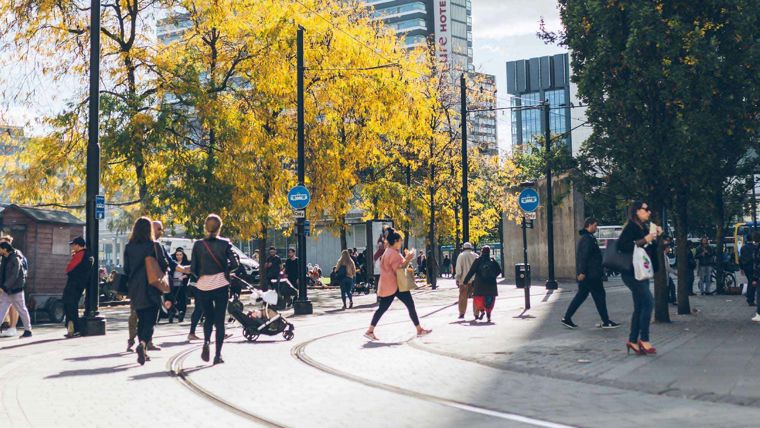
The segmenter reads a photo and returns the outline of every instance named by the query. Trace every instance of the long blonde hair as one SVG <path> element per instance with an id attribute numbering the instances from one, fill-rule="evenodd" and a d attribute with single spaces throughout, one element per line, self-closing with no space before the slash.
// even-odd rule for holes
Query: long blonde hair
<path id="1" fill-rule="evenodd" d="M 336 271 L 342 266 L 346 266 L 347 277 L 354 277 L 356 273 L 356 267 L 352 259 L 349 254 L 348 250 L 343 250 L 339 259 L 335 267 Z"/>

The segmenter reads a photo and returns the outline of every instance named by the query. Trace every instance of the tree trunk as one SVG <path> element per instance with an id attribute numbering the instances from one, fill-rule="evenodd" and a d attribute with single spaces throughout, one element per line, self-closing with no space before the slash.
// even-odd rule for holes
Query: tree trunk
<path id="1" fill-rule="evenodd" d="M 407 215 L 406 230 L 404 230 L 404 241 L 403 248 L 408 250 L 409 246 L 409 238 L 411 227 L 411 200 L 410 197 L 407 201 L 406 214 Z M 411 166 L 407 164 L 406 173 L 406 191 L 411 193 Z"/>
<path id="2" fill-rule="evenodd" d="M 688 203 L 684 193 L 679 193 L 675 199 L 676 206 L 675 213 L 676 232 L 675 234 L 677 249 L 676 248 L 677 270 L 678 280 L 677 287 L 678 315 L 691 314 L 689 298 L 689 278 L 694 276 L 694 272 L 688 267 L 688 253 L 690 250 L 688 247 Z"/>
<path id="3" fill-rule="evenodd" d="M 347 240 L 347 226 L 344 222 L 340 224 L 340 239 L 341 249 L 342 251 L 348 249 Z"/>
<path id="4" fill-rule="evenodd" d="M 259 272 L 260 278 L 259 285 L 263 287 L 266 283 L 267 285 L 266 278 L 267 271 L 266 266 L 266 258 L 268 257 L 267 240 L 267 233 L 268 235 L 267 225 L 262 223 L 262 230 L 260 238 L 258 242 L 259 258 Z"/>
<path id="5" fill-rule="evenodd" d="M 725 212 L 725 203 L 722 191 L 716 191 L 715 204 L 715 225 L 716 231 L 715 233 L 716 249 L 715 274 L 716 278 L 716 292 L 719 294 L 724 294 L 725 289 L 723 257 L 724 249 L 724 234 Z"/>
<path id="6" fill-rule="evenodd" d="M 435 218 L 436 214 L 435 195 L 435 189 L 433 184 L 430 185 L 429 192 L 430 218 L 428 236 L 428 254 L 427 263 L 428 281 L 433 288 L 437 287 L 437 276 L 435 270 L 436 265 L 435 248 Z M 435 169 L 434 165 L 431 165 L 430 170 L 430 178 L 432 184 L 433 178 L 435 175 Z"/>
<path id="7" fill-rule="evenodd" d="M 669 315 L 668 288 L 668 283 L 666 267 L 667 262 L 664 253 L 664 247 L 662 244 L 662 239 L 657 239 L 657 244 L 656 255 L 658 262 L 659 269 L 655 274 L 654 282 L 655 314 L 655 322 L 662 323 L 667 323 L 671 322 Z M 652 204 L 653 221 L 657 223 L 662 221 L 658 218 L 661 212 L 662 207 L 661 203 Z M 654 198 L 649 199 L 653 200 Z"/>
<path id="8" fill-rule="evenodd" d="M 461 236 L 460 217 L 459 219 L 460 213 L 459 202 L 457 201 L 454 206 L 455 226 L 455 243 L 452 258 L 451 256 L 452 266 L 452 273 L 454 270 L 456 265 L 456 261 L 461 251 L 461 247 L 463 244 L 461 241 Z"/>

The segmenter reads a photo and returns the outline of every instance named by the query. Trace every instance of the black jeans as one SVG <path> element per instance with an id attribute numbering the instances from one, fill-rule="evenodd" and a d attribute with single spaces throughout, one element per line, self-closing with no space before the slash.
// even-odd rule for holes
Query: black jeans
<path id="1" fill-rule="evenodd" d="M 753 284 L 752 278 L 754 277 L 753 269 L 745 267 L 742 268 L 748 280 L 747 288 L 746 299 L 749 304 L 753 304 L 755 301 L 755 292 L 756 288 Z"/>
<path id="2" fill-rule="evenodd" d="M 84 290 L 74 285 L 67 285 L 64 289 L 62 299 L 67 322 L 72 320 L 74 327 L 74 332 L 80 332 L 79 314 L 79 301 Z"/>
<path id="3" fill-rule="evenodd" d="M 601 277 L 600 279 L 586 279 L 578 283 L 578 290 L 570 304 L 565 314 L 565 320 L 571 320 L 573 315 L 587 298 L 590 293 L 603 323 L 606 323 L 610 321 L 606 304 L 606 295 Z"/>
<path id="4" fill-rule="evenodd" d="M 138 320 L 137 331 L 139 342 L 151 343 L 155 325 L 157 320 L 159 308 L 158 305 L 146 308 L 136 310 Z"/>
<path id="5" fill-rule="evenodd" d="M 651 293 L 649 280 L 637 281 L 633 274 L 623 273 L 621 276 L 624 283 L 631 291 L 634 305 L 634 310 L 632 315 L 629 341 L 634 343 L 640 340 L 649 342 L 649 331 L 653 306 L 653 297 Z"/>
<path id="6" fill-rule="evenodd" d="M 171 287 L 174 289 L 172 290 L 174 297 L 175 301 L 175 305 L 176 311 L 184 316 L 187 309 L 187 286 L 181 286 L 179 287 Z"/>
<path id="7" fill-rule="evenodd" d="M 394 299 L 397 297 L 401 300 L 408 309 L 409 315 L 415 326 L 419 326 L 419 320 L 411 293 L 410 291 L 402 292 L 397 291 L 395 294 L 385 297 L 379 297 L 379 306 L 373 316 L 371 324 L 374 328 L 377 325 L 380 319 L 390 306 Z"/>
<path id="8" fill-rule="evenodd" d="M 215 345 L 216 349 L 216 356 L 220 356 L 225 334 L 225 321 L 227 305 L 229 297 L 229 286 L 225 286 L 214 290 L 208 291 L 196 290 L 197 295 L 203 309 L 205 315 L 204 326 L 204 342 L 209 343 L 212 329 L 216 329 Z"/>
<path id="9" fill-rule="evenodd" d="M 668 299 L 670 303 L 677 303 L 677 300 L 676 285 L 672 278 L 668 275 L 668 285 L 669 299 Z"/>

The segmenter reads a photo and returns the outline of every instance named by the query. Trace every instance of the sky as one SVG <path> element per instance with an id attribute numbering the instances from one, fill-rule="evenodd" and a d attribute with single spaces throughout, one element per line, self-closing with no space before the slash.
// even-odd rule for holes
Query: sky
<path id="1" fill-rule="evenodd" d="M 539 28 L 539 21 L 543 16 L 549 30 L 557 30 L 562 27 L 556 0 L 472 0 L 473 40 L 473 48 L 474 64 L 477 71 L 495 75 L 497 84 L 498 107 L 506 107 L 508 103 L 506 88 L 506 62 L 509 61 L 566 52 L 567 50 L 555 45 L 547 45 L 535 35 Z M 500 149 L 507 150 L 511 145 L 511 121 L 509 111 L 497 113 L 498 136 Z"/>

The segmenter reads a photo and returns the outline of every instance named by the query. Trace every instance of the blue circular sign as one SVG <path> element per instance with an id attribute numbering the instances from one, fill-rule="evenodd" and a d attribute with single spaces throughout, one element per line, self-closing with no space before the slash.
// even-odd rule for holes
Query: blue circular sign
<path id="1" fill-rule="evenodd" d="M 518 197 L 518 203 L 520 208 L 525 212 L 531 213 L 537 211 L 539 204 L 539 196 L 536 190 L 532 188 L 527 188 L 522 190 Z"/>
<path id="2" fill-rule="evenodd" d="M 288 201 L 292 208 L 297 210 L 301 210 L 306 208 L 310 204 L 311 196 L 309 190 L 305 186 L 299 185 L 294 187 L 289 191 L 288 196 Z"/>

